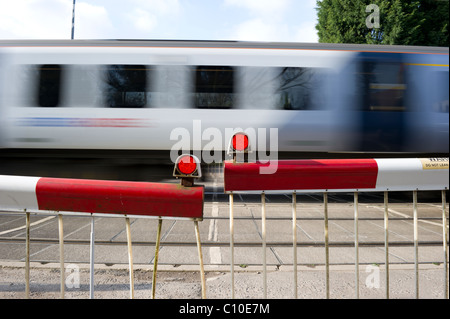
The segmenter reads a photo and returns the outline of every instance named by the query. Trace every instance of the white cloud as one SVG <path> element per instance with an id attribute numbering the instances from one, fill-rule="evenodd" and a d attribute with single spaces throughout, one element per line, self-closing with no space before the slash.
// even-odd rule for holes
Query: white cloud
<path id="1" fill-rule="evenodd" d="M 263 20 L 259 18 L 255 18 L 244 22 L 240 24 L 235 28 L 234 33 L 231 37 L 235 40 L 248 41 L 289 41 L 288 28 L 285 24 L 268 23 Z"/>
<path id="2" fill-rule="evenodd" d="M 260 41 L 289 42 L 318 42 L 317 33 L 315 29 L 315 14 L 311 15 L 311 13 L 316 4 L 315 0 L 300 1 L 284 0 L 224 0 L 225 5 L 247 9 L 247 19 L 241 22 L 237 22 L 227 38 L 235 40 Z M 293 10 L 299 14 L 293 15 Z M 310 15 L 305 15 L 306 11 Z"/>
<path id="3" fill-rule="evenodd" d="M 68 1 L 62 0 L 24 0 L 20 1 L 0 0 L 0 38 L 7 38 L 11 39 L 16 38 L 47 38 L 51 39 L 60 38 L 66 38 L 70 37 L 71 27 L 71 5 Z"/>
<path id="4" fill-rule="evenodd" d="M 299 42 L 315 43 L 318 42 L 318 36 L 317 31 L 315 28 L 316 22 L 314 21 L 310 21 L 308 22 L 302 23 L 298 28 L 295 35 L 294 36 L 294 41 Z"/>
<path id="5" fill-rule="evenodd" d="M 70 39 L 72 27 L 72 1 L 64 0 L 0 0 L 0 38 L 7 39 Z M 107 37 L 108 32 L 112 31 L 112 25 L 105 8 L 101 6 L 92 5 L 88 3 L 78 1 L 76 5 L 75 38 L 98 38 Z"/>
<path id="6" fill-rule="evenodd" d="M 147 10 L 151 12 L 156 16 L 162 15 L 177 14 L 180 12 L 181 5 L 179 0 L 134 0 L 129 1 L 136 4 L 140 9 Z"/>
<path id="7" fill-rule="evenodd" d="M 291 0 L 225 0 L 225 4 L 227 5 L 241 7 L 245 8 L 249 10 L 251 14 L 258 16 L 269 17 L 273 18 L 278 16 L 284 14 L 289 7 Z"/>
<path id="8" fill-rule="evenodd" d="M 105 7 L 92 5 L 88 3 L 84 2 L 76 2 L 75 27 L 75 38 L 109 38 L 113 30 L 113 26 L 108 15 L 108 13 Z"/>
<path id="9" fill-rule="evenodd" d="M 155 34 L 159 35 L 158 28 L 160 33 L 164 27 L 164 31 L 171 27 L 171 23 L 176 24 L 177 22 L 177 18 L 182 11 L 181 8 L 180 0 L 132 0 L 128 2 L 134 5 L 128 6 L 132 9 L 123 15 L 133 28 L 128 30 L 125 36 L 129 38 L 144 38 L 155 37 Z"/>
<path id="10" fill-rule="evenodd" d="M 128 18 L 133 24 L 135 28 L 136 29 L 141 32 L 149 32 L 153 31 L 153 30 L 157 24 L 157 18 L 152 14 L 151 14 L 147 11 L 140 8 L 135 8 L 132 12 L 128 14 Z"/>
<path id="11" fill-rule="evenodd" d="M 233 32 L 229 38 L 234 40 L 247 41 L 262 41 L 285 42 L 293 42 L 314 43 L 318 42 L 317 30 L 315 28 L 315 22 L 313 21 L 303 23 L 298 26 L 289 26 L 288 24 L 278 23 L 268 23 L 261 19 L 257 18 L 246 21 L 236 26 Z"/>
<path id="12" fill-rule="evenodd" d="M 226 39 L 256 41 L 288 41 L 317 42 L 317 33 L 314 27 L 316 16 L 314 8 L 316 0 L 223 0 L 219 1 L 167 0 L 129 0 L 125 1 L 89 0 L 77 0 L 75 30 L 75 39 L 92 38 L 101 38 L 114 39 L 125 38 L 208 39 Z M 72 12 L 72 0 L 0 0 L 0 39 L 69 39 L 71 34 Z"/>
<path id="13" fill-rule="evenodd" d="M 307 7 L 312 9 L 316 8 L 317 4 L 317 0 L 306 0 L 306 5 Z"/>

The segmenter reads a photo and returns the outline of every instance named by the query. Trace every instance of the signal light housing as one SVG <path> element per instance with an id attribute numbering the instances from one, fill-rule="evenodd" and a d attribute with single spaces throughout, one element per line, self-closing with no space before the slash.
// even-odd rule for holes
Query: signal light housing
<path id="1" fill-rule="evenodd" d="M 181 174 L 190 175 L 195 171 L 197 167 L 196 163 L 192 157 L 188 155 L 184 155 L 186 156 L 181 157 L 177 165 L 178 170 Z"/>
<path id="2" fill-rule="evenodd" d="M 232 147 L 234 151 L 244 152 L 248 149 L 249 143 L 248 137 L 246 134 L 242 133 L 236 133 L 232 138 Z"/>
<path id="3" fill-rule="evenodd" d="M 227 153 L 229 154 L 227 155 L 234 155 L 238 153 L 250 153 L 251 151 L 249 138 L 247 134 L 243 132 L 238 132 L 234 134 L 230 140 Z"/>
<path id="4" fill-rule="evenodd" d="M 196 156 L 188 154 L 183 154 L 178 157 L 175 163 L 173 174 L 174 177 L 189 178 L 199 178 L 202 176 L 200 162 Z"/>

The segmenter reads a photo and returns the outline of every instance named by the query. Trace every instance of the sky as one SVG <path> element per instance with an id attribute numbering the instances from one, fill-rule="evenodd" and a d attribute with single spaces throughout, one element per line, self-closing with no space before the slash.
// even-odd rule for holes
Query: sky
<path id="1" fill-rule="evenodd" d="M 316 9 L 316 0 L 77 0 L 75 15 L 75 39 L 168 39 L 191 40 L 229 40 L 252 41 L 309 42 L 319 42 L 315 27 L 317 19 Z M 0 39 L 70 39 L 71 35 L 73 0 L 0 0 Z"/>

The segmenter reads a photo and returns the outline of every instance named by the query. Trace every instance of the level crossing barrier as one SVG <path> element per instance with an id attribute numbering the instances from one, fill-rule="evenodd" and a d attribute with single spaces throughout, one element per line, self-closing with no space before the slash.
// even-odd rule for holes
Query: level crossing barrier
<path id="1" fill-rule="evenodd" d="M 204 195 L 204 186 L 194 186 L 193 182 L 194 178 L 202 177 L 198 158 L 188 155 L 182 155 L 175 161 L 174 176 L 181 179 L 181 185 L 168 183 L 131 182 L 80 179 L 71 179 L 36 177 L 12 176 L 0 175 L 0 210 L 14 212 L 26 212 L 26 251 L 25 266 L 26 298 L 30 293 L 29 281 L 30 277 L 30 213 L 58 214 L 60 254 L 61 280 L 61 297 L 64 298 L 64 248 L 63 215 L 77 213 L 88 214 L 92 216 L 91 230 L 90 265 L 90 298 L 94 297 L 94 216 L 125 217 L 127 238 L 130 280 L 130 298 L 134 298 L 134 280 L 130 217 L 152 217 L 158 219 L 158 224 L 152 284 L 152 297 L 155 298 L 156 277 L 161 235 L 161 228 L 163 219 L 181 219 L 194 221 L 202 285 L 202 297 L 206 299 L 206 289 L 199 229 L 197 223 L 203 219 Z"/>
<path id="2" fill-rule="evenodd" d="M 226 161 L 224 165 L 224 188 L 230 199 L 230 211 L 231 295 L 234 299 L 234 229 L 233 194 L 257 193 L 261 195 L 262 211 L 262 229 L 264 297 L 267 297 L 266 233 L 267 227 L 266 194 L 277 193 L 292 193 L 292 237 L 294 277 L 294 298 L 298 298 L 297 269 L 297 193 L 323 193 L 324 205 L 324 222 L 326 281 L 326 297 L 330 296 L 329 277 L 328 193 L 343 192 L 350 192 L 354 194 L 354 232 L 356 297 L 359 297 L 359 263 L 358 196 L 359 192 L 384 192 L 384 201 L 386 288 L 386 297 L 389 298 L 389 244 L 388 191 L 413 191 L 414 227 L 414 253 L 416 296 L 419 297 L 418 217 L 417 192 L 423 190 L 442 190 L 442 222 L 444 265 L 444 295 L 448 298 L 448 238 L 445 191 L 448 190 L 448 158 L 418 159 L 371 159 L 274 161 L 270 163 L 240 163 L 235 161 Z M 64 255 L 62 216 L 75 210 L 92 217 L 91 232 L 91 297 L 93 297 L 94 216 L 124 216 L 126 224 L 130 273 L 130 298 L 134 295 L 131 240 L 129 216 L 158 219 L 158 225 L 153 274 L 152 296 L 155 297 L 156 275 L 162 221 L 166 218 L 186 219 L 194 221 L 198 249 L 202 283 L 202 298 L 206 297 L 206 290 L 198 222 L 203 218 L 203 187 L 194 187 L 194 178 L 202 176 L 197 160 L 192 157 L 180 156 L 174 169 L 174 176 L 180 178 L 182 185 L 151 183 L 119 182 L 10 176 L 0 176 L 0 210 L 19 211 L 27 215 L 27 227 L 26 290 L 29 295 L 29 273 L 30 213 L 44 213 L 57 215 L 59 220 L 60 256 Z M 61 256 L 61 295 L 64 296 L 64 261 Z M 262 174 L 263 169 L 275 164 L 278 169 L 272 174 Z M 235 140 L 230 147 L 235 148 L 239 147 L 239 143 Z M 243 148 L 248 147 L 248 142 L 243 144 Z"/>
<path id="3" fill-rule="evenodd" d="M 446 208 L 446 192 L 449 188 L 449 158 L 362 159 L 328 159 L 306 160 L 281 160 L 266 162 L 240 162 L 236 160 L 239 154 L 246 153 L 249 148 L 248 138 L 241 132 L 239 137 L 234 136 L 230 142 L 229 154 L 233 155 L 233 160 L 225 161 L 224 168 L 224 190 L 229 196 L 231 267 L 231 296 L 234 298 L 234 200 L 234 194 L 257 194 L 261 195 L 263 288 L 263 298 L 267 297 L 266 231 L 266 194 L 292 193 L 292 227 L 294 290 L 293 297 L 298 298 L 297 257 L 297 193 L 323 193 L 324 209 L 325 267 L 326 298 L 330 298 L 329 275 L 328 193 L 349 192 L 354 193 L 355 271 L 355 297 L 359 299 L 359 236 L 358 221 L 359 217 L 358 196 L 360 192 L 384 192 L 385 263 L 386 298 L 389 298 L 389 244 L 388 191 L 413 191 L 413 199 L 415 295 L 419 299 L 418 224 L 417 191 L 430 190 L 442 191 L 442 221 L 444 272 L 444 296 L 448 299 L 448 238 Z M 270 169 L 271 174 L 267 174 L 270 167 L 276 167 L 275 171 Z M 241 160 L 246 158 L 241 155 Z"/>

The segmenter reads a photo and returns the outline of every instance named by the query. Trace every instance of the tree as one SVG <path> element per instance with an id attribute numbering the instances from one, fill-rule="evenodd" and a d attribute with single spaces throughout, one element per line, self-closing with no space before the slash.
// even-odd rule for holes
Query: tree
<path id="1" fill-rule="evenodd" d="M 317 0 L 318 22 L 316 29 L 318 30 L 319 42 L 326 43 L 388 44 L 407 45 L 440 46 L 448 46 L 449 0 L 413 0 L 409 1 L 399 0 Z M 379 20 L 379 26 L 373 27 L 369 22 L 374 19 Z M 370 5 L 375 5 L 379 12 L 371 9 Z"/>

